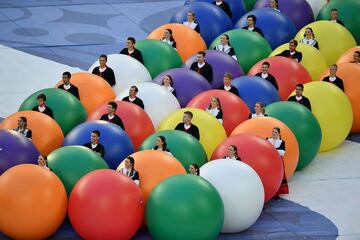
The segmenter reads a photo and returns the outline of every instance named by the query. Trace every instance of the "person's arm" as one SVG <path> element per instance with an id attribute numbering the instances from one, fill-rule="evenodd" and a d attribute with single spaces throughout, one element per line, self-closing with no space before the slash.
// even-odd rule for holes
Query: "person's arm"
<path id="1" fill-rule="evenodd" d="M 182 131 L 181 124 L 183 123 L 179 123 L 175 128 L 175 130 L 179 130 Z"/>
<path id="2" fill-rule="evenodd" d="M 48 111 L 48 115 L 52 118 L 54 118 L 52 109 L 48 107 L 46 107 L 47 111 Z"/>
<path id="3" fill-rule="evenodd" d="M 308 98 L 306 101 L 306 107 L 311 111 L 312 111 L 311 106 L 310 100 Z"/>
<path id="4" fill-rule="evenodd" d="M 118 119 L 117 117 L 118 122 L 118 126 L 121 127 L 125 132 L 125 128 L 123 123 L 120 117 L 118 116 L 117 115 Z"/>
<path id="5" fill-rule="evenodd" d="M 109 83 L 112 87 L 116 84 L 115 76 L 114 73 L 112 69 L 110 69 L 109 74 L 109 79 L 108 77 Z"/>
<path id="6" fill-rule="evenodd" d="M 98 151 L 100 152 L 98 152 L 102 158 L 103 157 L 105 156 L 105 149 L 103 145 L 98 145 L 99 147 Z"/>
<path id="7" fill-rule="evenodd" d="M 177 97 L 175 88 L 172 92 L 172 94 L 176 97 Z"/>
<path id="8" fill-rule="evenodd" d="M 315 42 L 314 47 L 318 49 L 319 51 L 319 46 L 317 40 L 316 43 Z"/>
<path id="9" fill-rule="evenodd" d="M 233 47 L 231 47 L 228 54 L 234 59 L 237 60 L 237 55 L 236 57 L 235 51 Z"/>
<path id="10" fill-rule="evenodd" d="M 222 110 L 220 110 L 217 115 L 216 117 L 221 124 L 223 124 L 223 114 Z"/>
<path id="11" fill-rule="evenodd" d="M 208 65 L 209 69 L 208 73 L 208 77 L 210 84 L 213 80 L 213 70 L 211 65 L 209 63 Z"/>
<path id="12" fill-rule="evenodd" d="M 280 146 L 277 150 L 280 156 L 283 157 L 284 156 L 286 152 L 285 147 L 285 141 L 282 140 L 282 142 Z"/>
<path id="13" fill-rule="evenodd" d="M 29 128 L 28 131 L 26 135 L 26 137 L 30 140 L 32 140 L 32 132 Z"/>
<path id="14" fill-rule="evenodd" d="M 286 50 L 285 50 L 280 53 L 275 56 L 282 56 L 286 57 L 287 55 L 286 54 Z"/>
<path id="15" fill-rule="evenodd" d="M 139 105 L 142 109 L 146 109 L 144 107 L 144 104 L 142 100 L 138 98 L 137 98 L 139 101 Z"/>
<path id="16" fill-rule="evenodd" d="M 239 93 L 238 89 L 236 87 L 232 86 L 232 88 L 231 88 L 234 94 L 238 96 L 240 96 Z"/>
<path id="17" fill-rule="evenodd" d="M 197 24 L 194 30 L 200 34 L 200 28 L 199 24 Z"/>
<path id="18" fill-rule="evenodd" d="M 108 121 L 106 114 L 103 114 L 99 120 Z"/>
<path id="19" fill-rule="evenodd" d="M 345 92 L 344 87 L 344 85 L 342 79 L 339 78 L 338 80 L 340 81 L 338 81 L 339 83 L 338 87 L 344 92 Z"/>
<path id="20" fill-rule="evenodd" d="M 263 37 L 264 37 L 264 35 L 261 29 L 259 28 L 257 28 L 257 32 Z"/>
<path id="21" fill-rule="evenodd" d="M 143 57 L 141 51 L 138 50 L 138 61 L 142 63 L 143 65 Z"/>
<path id="22" fill-rule="evenodd" d="M 92 74 L 94 74 L 98 75 L 97 67 L 95 67 L 92 72 Z"/>
<path id="23" fill-rule="evenodd" d="M 228 3 L 226 3 L 225 11 L 231 19 L 232 16 L 232 12 L 230 7 Z M 224 5 L 224 2 L 223 3 Z"/>
<path id="24" fill-rule="evenodd" d="M 279 89 L 278 85 L 274 76 L 269 74 L 269 77 L 272 84 L 276 89 L 276 90 L 280 90 Z"/>
<path id="25" fill-rule="evenodd" d="M 177 49 L 175 40 L 172 45 L 172 46 L 176 51 Z"/>
<path id="26" fill-rule="evenodd" d="M 79 100 L 80 100 L 79 92 L 77 87 L 73 86 L 71 87 L 75 87 L 74 88 L 73 92 L 75 97 Z"/>
<path id="27" fill-rule="evenodd" d="M 300 63 L 302 59 L 302 53 L 301 52 L 297 52 L 296 60 Z"/>
<path id="28" fill-rule="evenodd" d="M 250 113 L 248 117 L 248 119 L 252 119 L 252 113 Z"/>
<path id="29" fill-rule="evenodd" d="M 194 137 L 198 140 L 200 141 L 200 135 L 199 130 L 197 126 L 195 126 L 194 131 Z"/>

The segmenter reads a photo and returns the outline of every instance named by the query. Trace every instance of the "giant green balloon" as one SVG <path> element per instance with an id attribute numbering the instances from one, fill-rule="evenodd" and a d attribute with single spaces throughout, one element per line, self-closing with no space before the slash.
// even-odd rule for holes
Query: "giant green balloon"
<path id="1" fill-rule="evenodd" d="M 325 5 L 324 6 L 320 11 L 317 17 L 317 20 L 328 20 L 330 17 L 330 10 L 334 8 L 338 9 L 338 17 L 344 24 L 347 29 L 351 32 L 353 36 L 356 40 L 358 45 L 360 45 L 360 14 L 359 16 L 360 10 L 360 1 L 358 0 L 331 0 L 330 2 Z"/>
<path id="2" fill-rule="evenodd" d="M 218 192 L 211 184 L 201 177 L 195 175 L 185 174 L 170 177 L 159 183 L 151 193 L 146 205 L 146 221 L 150 232 L 153 238 L 159 240 L 207 240 L 216 239 L 223 226 L 224 216 L 224 208 L 222 200 Z"/>
<path id="3" fill-rule="evenodd" d="M 308 165 L 315 157 L 319 150 L 321 142 L 322 136 L 321 129 L 319 124 L 314 115 L 305 107 L 297 103 L 291 102 L 281 101 L 283 102 L 277 102 L 267 106 L 266 109 L 266 113 L 270 116 L 275 118 L 283 122 L 291 129 L 295 136 L 298 142 L 299 148 L 299 161 L 297 166 L 297 170 L 300 170 Z"/>
<path id="4" fill-rule="evenodd" d="M 157 136 L 164 136 L 166 140 L 167 147 L 176 159 L 179 160 L 186 170 L 188 171 L 189 165 L 195 163 L 200 167 L 208 161 L 206 153 L 199 141 L 191 135 L 186 133 L 182 131 L 174 130 L 164 130 L 155 133 L 147 138 L 142 144 L 139 148 L 139 150 L 152 149 L 155 145 Z"/>
<path id="5" fill-rule="evenodd" d="M 225 32 L 229 37 L 231 46 L 234 48 L 238 63 L 242 68 L 245 73 L 247 73 L 253 65 L 254 65 L 259 61 L 267 57 L 272 51 L 270 46 L 265 39 L 258 34 L 247 30 L 240 29 L 236 29 Z M 212 43 L 209 49 L 213 49 L 216 45 L 220 44 L 220 36 L 218 36 Z"/>
<path id="6" fill-rule="evenodd" d="M 54 120 L 58 123 L 62 130 L 65 136 L 72 129 L 78 125 L 86 120 L 87 116 L 86 110 L 78 99 L 71 94 L 63 90 L 55 88 L 48 88 L 37 91 L 25 99 L 21 105 L 18 111 L 32 110 L 33 107 L 38 105 L 37 100 L 37 96 L 42 93 L 46 95 L 46 105 L 50 107 L 53 111 L 54 116 Z"/>
<path id="7" fill-rule="evenodd" d="M 163 42 L 159 40 L 146 39 L 142 40 L 136 42 L 136 48 L 141 51 L 143 58 L 144 62 L 144 66 L 146 67 L 150 74 L 153 79 L 158 75 L 163 72 L 171 68 L 177 68 L 182 66 L 182 61 L 178 53 L 174 48 Z"/>
<path id="8" fill-rule="evenodd" d="M 107 164 L 101 157 L 96 154 L 90 149 L 83 146 L 67 146 L 58 149 L 50 153 L 48 157 L 48 165 L 52 170 L 60 179 L 63 183 L 69 196 L 74 186 L 80 178 L 88 173 L 98 169 L 107 169 L 109 168 Z"/>
<path id="9" fill-rule="evenodd" d="M 254 8 L 253 7 L 255 4 L 257 0 L 244 0 L 244 2 L 248 11 L 250 11 Z"/>

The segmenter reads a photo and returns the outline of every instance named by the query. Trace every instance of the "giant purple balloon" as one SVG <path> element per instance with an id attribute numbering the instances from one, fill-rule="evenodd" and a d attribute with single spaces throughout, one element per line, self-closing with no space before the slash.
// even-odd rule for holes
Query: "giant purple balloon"
<path id="1" fill-rule="evenodd" d="M 313 12 L 311 7 L 306 0 L 278 0 L 279 2 L 279 7 L 280 11 L 289 17 L 293 22 L 298 30 L 299 30 L 306 25 L 314 21 L 314 17 Z M 254 9 L 262 8 L 271 6 L 270 5 L 270 0 L 257 0 L 256 5 L 255 3 Z M 273 26 L 274 29 L 277 26 Z"/>
<path id="2" fill-rule="evenodd" d="M 176 69 L 171 69 L 161 73 L 154 80 L 157 84 L 162 85 L 162 80 L 165 75 L 171 75 L 173 82 L 173 86 L 176 91 L 177 98 L 181 106 L 182 107 L 186 107 L 187 103 L 195 96 L 200 93 L 211 89 L 211 86 L 205 78 L 196 72 L 189 69 L 183 68 L 174 68 Z"/>
<path id="3" fill-rule="evenodd" d="M 12 167 L 19 164 L 37 164 L 37 159 L 40 153 L 36 148 L 31 141 L 21 134 L 11 130 L 0 129 L 0 175 L 7 170 Z"/>
<path id="4" fill-rule="evenodd" d="M 239 64 L 232 57 L 227 54 L 220 51 L 212 50 L 207 50 L 206 53 L 205 61 L 209 63 L 212 67 L 213 71 L 213 80 L 211 84 L 211 86 L 215 89 L 219 88 L 223 83 L 223 78 L 225 73 L 228 72 L 232 73 L 234 79 L 243 75 L 244 75 L 243 71 Z M 188 59 L 186 60 L 185 65 L 186 68 L 190 69 L 192 63 L 196 61 L 196 56 L 198 55 L 193 55 Z"/>

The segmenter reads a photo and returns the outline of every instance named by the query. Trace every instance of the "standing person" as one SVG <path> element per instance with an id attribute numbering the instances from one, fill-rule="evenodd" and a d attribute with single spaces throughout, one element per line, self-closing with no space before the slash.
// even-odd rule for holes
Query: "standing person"
<path id="1" fill-rule="evenodd" d="M 66 91 L 70 93 L 74 96 L 80 100 L 78 88 L 70 82 L 71 78 L 71 73 L 69 72 L 64 72 L 62 76 L 62 78 L 63 84 L 59 85 L 58 88 Z"/>
<path id="2" fill-rule="evenodd" d="M 269 73 L 269 71 L 270 63 L 265 61 L 265 62 L 262 63 L 262 71 L 254 75 L 262 78 L 266 80 L 274 86 L 277 90 L 279 89 L 278 85 L 274 76 Z"/>
<path id="3" fill-rule="evenodd" d="M 38 158 L 38 164 L 39 166 L 51 171 L 52 171 L 52 169 L 48 167 L 48 164 L 47 157 L 42 155 L 39 155 Z"/>
<path id="4" fill-rule="evenodd" d="M 33 107 L 33 109 L 31 110 L 43 113 L 47 115 L 52 118 L 53 118 L 53 112 L 51 108 L 46 105 L 46 95 L 44 94 L 39 94 L 37 97 L 38 105 Z"/>
<path id="5" fill-rule="evenodd" d="M 189 11 L 187 14 L 187 21 L 182 23 L 184 24 L 184 25 L 191 28 L 192 30 L 193 28 L 196 32 L 200 33 L 200 27 L 198 23 L 196 21 L 196 17 L 194 12 L 193 11 Z"/>
<path id="6" fill-rule="evenodd" d="M 261 102 L 257 102 L 255 105 L 254 110 L 255 108 L 255 113 L 250 113 L 248 119 L 251 119 L 259 117 L 264 117 L 269 115 L 265 114 L 265 107 L 263 103 Z"/>
<path id="7" fill-rule="evenodd" d="M 139 98 L 137 97 L 138 89 L 136 86 L 131 86 L 129 90 L 129 96 L 123 98 L 122 101 L 124 101 L 132 103 L 137 105 L 143 109 L 144 109 L 144 105 L 143 101 Z"/>
<path id="8" fill-rule="evenodd" d="M 304 38 L 300 40 L 300 43 L 312 46 L 318 49 L 319 49 L 319 46 L 317 40 L 316 41 L 315 36 L 312 28 L 308 27 L 305 29 Z"/>
<path id="9" fill-rule="evenodd" d="M 223 157 L 224 159 L 228 159 L 237 160 L 241 161 L 240 157 L 238 155 L 237 151 L 237 147 L 234 145 L 229 145 L 228 150 L 228 155 Z"/>
<path id="10" fill-rule="evenodd" d="M 198 165 L 194 163 L 193 163 L 189 165 L 189 174 L 191 174 L 199 176 L 200 174 L 200 170 Z"/>
<path id="11" fill-rule="evenodd" d="M 204 110 L 214 116 L 222 125 L 223 123 L 223 113 L 221 107 L 220 99 L 216 97 L 212 97 L 209 106 Z"/>
<path id="12" fill-rule="evenodd" d="M 214 48 L 214 50 L 221 51 L 228 54 L 229 55 L 236 60 L 238 60 L 237 59 L 234 48 L 230 46 L 230 40 L 228 35 L 226 34 L 222 34 L 220 37 L 220 44 L 216 45 Z"/>
<path id="13" fill-rule="evenodd" d="M 100 119 L 105 121 L 110 122 L 120 127 L 124 130 L 125 130 L 124 124 L 123 123 L 120 117 L 116 114 L 115 113 L 117 109 L 118 106 L 116 102 L 108 102 L 107 108 L 108 114 L 103 114 Z"/>
<path id="14" fill-rule="evenodd" d="M 289 43 L 289 50 L 285 50 L 276 56 L 282 56 L 286 57 L 291 58 L 298 62 L 301 62 L 302 58 L 302 53 L 297 51 L 296 52 L 296 48 L 298 44 L 299 43 L 295 40 L 291 40 Z"/>
<path id="15" fill-rule="evenodd" d="M 164 136 L 158 136 L 156 140 L 156 142 L 155 146 L 151 149 L 159 151 L 163 151 L 171 155 L 172 155 L 170 151 L 167 147 L 167 145 L 166 140 Z"/>
<path id="16" fill-rule="evenodd" d="M 264 35 L 261 29 L 257 27 L 256 28 L 256 23 L 257 19 L 255 15 L 251 15 L 247 16 L 247 26 L 242 28 L 242 29 L 246 29 L 253 32 L 257 32 L 259 34 L 263 37 L 264 37 Z"/>
<path id="17" fill-rule="evenodd" d="M 193 113 L 189 111 L 185 111 L 183 115 L 183 121 L 180 123 L 175 127 L 175 130 L 183 131 L 190 134 L 198 140 L 200 140 L 200 135 L 198 127 L 196 125 L 192 124 Z"/>
<path id="18" fill-rule="evenodd" d="M 190 69 L 200 74 L 201 75 L 211 84 L 211 83 L 213 79 L 213 71 L 212 67 L 209 63 L 205 62 L 206 53 L 204 51 L 200 51 L 197 55 L 197 62 L 195 62 L 191 65 Z"/>
<path id="19" fill-rule="evenodd" d="M 127 40 L 126 44 L 126 48 L 123 48 L 120 52 L 120 54 L 127 55 L 132 57 L 139 61 L 139 62 L 143 64 L 143 59 L 141 51 L 135 48 L 136 41 L 135 38 L 131 37 L 128 37 Z"/>
<path id="20" fill-rule="evenodd" d="M 360 64 L 360 51 L 355 51 L 353 55 L 353 61 L 352 61 L 349 63 Z"/>
<path id="21" fill-rule="evenodd" d="M 91 134 L 91 141 L 83 145 L 84 146 L 90 149 L 100 156 L 103 157 L 104 157 L 105 153 L 105 149 L 103 145 L 99 143 L 100 133 L 98 130 L 93 130 Z"/>
<path id="22" fill-rule="evenodd" d="M 330 71 L 330 75 L 326 77 L 323 78 L 324 83 L 325 82 L 329 82 L 334 84 L 338 87 L 343 91 L 344 91 L 344 87 L 343 80 L 340 78 L 336 76 L 337 69 L 337 65 L 335 64 L 333 64 L 329 66 Z"/>
<path id="23" fill-rule="evenodd" d="M 332 10 L 331 8 L 329 21 L 331 21 L 339 24 L 343 26 L 344 26 L 344 23 L 338 19 L 338 10 L 335 8 L 333 8 Z"/>
<path id="24" fill-rule="evenodd" d="M 164 37 L 160 40 L 166 43 L 176 49 L 176 42 L 172 35 L 173 33 L 171 29 L 165 29 L 164 32 Z"/>
<path id="25" fill-rule="evenodd" d="M 310 101 L 307 97 L 303 96 L 304 85 L 302 84 L 297 84 L 295 90 L 296 95 L 289 97 L 288 100 L 289 101 L 295 102 L 300 104 L 304 106 L 310 110 L 311 112 L 311 105 Z"/>
<path id="26" fill-rule="evenodd" d="M 285 141 L 281 139 L 280 130 L 280 128 L 278 127 L 274 127 L 272 130 L 272 136 L 268 138 L 267 137 L 267 141 L 271 143 L 275 148 L 278 152 L 282 160 L 283 165 L 284 164 L 283 160 L 283 156 L 284 156 L 286 152 L 285 145 Z M 285 173 L 285 166 L 284 169 L 283 177 L 281 185 L 279 189 L 275 195 L 275 198 L 279 199 L 279 195 L 284 194 L 288 194 L 289 192 L 288 184 L 287 181 Z"/>
<path id="27" fill-rule="evenodd" d="M 220 8 L 231 18 L 232 16 L 232 12 L 228 3 L 222 0 L 215 0 L 217 1 L 213 1 L 212 4 Z"/>
<path id="28" fill-rule="evenodd" d="M 13 129 L 15 131 L 22 134 L 27 138 L 30 140 L 32 140 L 32 132 L 31 130 L 27 128 L 27 118 L 22 116 L 20 116 L 18 120 L 18 124 L 17 128 Z"/>
<path id="29" fill-rule="evenodd" d="M 219 89 L 227 91 L 232 93 L 238 96 L 239 96 L 239 92 L 237 88 L 231 85 L 231 82 L 233 78 L 233 75 L 229 72 L 225 73 L 224 76 L 223 80 L 224 84 L 223 85 L 219 87 Z"/>
<path id="30" fill-rule="evenodd" d="M 270 8 L 276 11 L 281 12 L 279 8 L 279 4 L 278 0 L 270 0 Z"/>
<path id="31" fill-rule="evenodd" d="M 138 187 L 140 183 L 139 179 L 139 175 L 138 171 L 136 171 L 134 167 L 135 165 L 135 160 L 133 157 L 129 156 L 124 160 L 124 163 L 125 167 L 121 168 L 119 172 L 127 176 L 133 180 L 137 185 Z"/>
<path id="32" fill-rule="evenodd" d="M 162 80 L 162 85 L 171 93 L 176 97 L 176 91 L 173 86 L 173 81 L 171 76 L 169 75 L 165 75 Z"/>
<path id="33" fill-rule="evenodd" d="M 92 73 L 101 77 L 105 80 L 113 87 L 116 83 L 114 71 L 109 67 L 106 65 L 107 61 L 107 56 L 103 54 L 99 56 L 99 66 L 94 68 L 92 72 Z"/>

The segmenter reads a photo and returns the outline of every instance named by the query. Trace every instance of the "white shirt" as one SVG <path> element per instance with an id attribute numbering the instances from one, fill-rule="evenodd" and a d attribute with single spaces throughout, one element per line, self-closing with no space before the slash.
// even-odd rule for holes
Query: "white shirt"
<path id="1" fill-rule="evenodd" d="M 218 108 L 214 108 L 213 110 L 213 108 L 209 109 L 207 107 L 206 112 L 207 112 L 211 114 L 215 117 L 217 117 L 217 116 L 220 111 Z M 223 119 L 217 118 L 218 121 L 222 124 L 223 124 Z"/>
<path id="2" fill-rule="evenodd" d="M 268 138 L 267 140 L 276 148 L 278 152 L 281 157 L 285 155 L 285 150 L 279 149 L 278 149 L 283 141 L 284 140 L 278 139 Z"/>
<path id="3" fill-rule="evenodd" d="M 268 74 L 266 73 L 261 73 L 261 77 L 264 79 L 266 79 L 268 76 Z"/>
<path id="4" fill-rule="evenodd" d="M 191 123 L 190 125 L 184 124 L 184 128 L 187 130 L 191 127 Z"/>
<path id="5" fill-rule="evenodd" d="M 103 68 L 99 67 L 99 72 L 104 72 L 106 69 L 106 67 Z"/>
<path id="6" fill-rule="evenodd" d="M 201 68 L 205 65 L 205 62 L 201 63 L 197 63 L 198 67 Z"/>
<path id="7" fill-rule="evenodd" d="M 299 101 L 302 99 L 302 96 L 298 97 L 299 96 L 295 96 L 296 100 Z"/>
<path id="8" fill-rule="evenodd" d="M 182 23 L 184 24 L 184 25 L 193 29 L 195 29 L 197 25 L 195 22 L 191 22 L 191 23 L 187 21 Z"/>
<path id="9" fill-rule="evenodd" d="M 174 90 L 174 88 L 170 86 L 164 86 L 171 94 Z"/>
<path id="10" fill-rule="evenodd" d="M 63 85 L 65 90 L 69 90 L 71 88 L 71 84 L 66 85 L 65 83 L 64 85 Z"/>
<path id="11" fill-rule="evenodd" d="M 39 113 L 40 112 L 44 112 L 46 108 L 45 106 L 38 106 Z"/>
<path id="12" fill-rule="evenodd" d="M 129 96 L 129 101 L 132 102 L 136 100 L 136 96 L 135 98 L 133 98 Z"/>
<path id="13" fill-rule="evenodd" d="M 231 86 L 228 86 L 224 85 L 224 90 L 229 91 L 231 88 Z"/>
<path id="14" fill-rule="evenodd" d="M 260 114 L 252 113 L 251 115 L 251 119 L 259 117 L 265 117 L 265 115 L 261 113 Z"/>
<path id="15" fill-rule="evenodd" d="M 330 82 L 334 82 L 337 78 L 335 75 L 335 77 L 331 77 L 331 75 L 329 78 Z"/>

